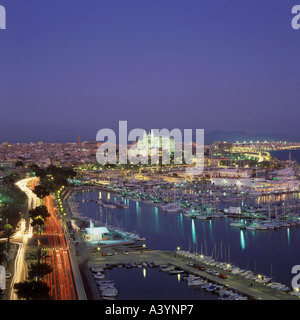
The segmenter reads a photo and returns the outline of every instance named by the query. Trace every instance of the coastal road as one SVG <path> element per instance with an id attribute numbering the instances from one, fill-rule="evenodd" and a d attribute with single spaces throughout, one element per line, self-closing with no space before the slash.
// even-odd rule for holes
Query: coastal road
<path id="1" fill-rule="evenodd" d="M 48 196 L 44 198 L 44 204 L 47 208 L 50 216 L 45 223 L 46 230 L 43 236 L 42 246 L 48 250 L 48 257 L 46 261 L 53 267 L 53 271 L 47 278 L 47 282 L 51 289 L 51 295 L 53 300 L 77 300 L 76 288 L 75 287 L 69 254 L 62 226 L 57 217 L 56 210 L 52 196 Z"/>
<path id="2" fill-rule="evenodd" d="M 27 275 L 27 266 L 25 260 L 25 254 L 27 247 L 28 241 L 32 236 L 32 228 L 29 223 L 27 228 L 25 219 L 22 219 L 19 225 L 19 230 L 12 236 L 11 242 L 17 245 L 18 247 L 14 263 L 14 268 L 13 277 L 11 281 L 9 291 L 10 289 L 10 300 L 19 300 L 13 289 L 15 283 L 21 282 L 25 280 Z M 40 202 L 36 195 L 32 191 L 28 185 L 30 184 L 31 186 L 36 184 L 38 180 L 37 178 L 29 178 L 18 181 L 16 184 L 26 195 L 28 200 L 28 210 L 34 209 Z"/>
<path id="3" fill-rule="evenodd" d="M 45 222 L 45 232 L 41 235 L 32 235 L 32 228 L 29 223 L 27 228 L 25 220 L 22 221 L 20 229 L 15 235 L 12 242 L 18 244 L 18 248 L 15 260 L 14 269 L 14 275 L 10 284 L 11 291 L 10 300 L 17 300 L 17 296 L 12 289 L 15 283 L 23 281 L 26 279 L 27 271 L 27 266 L 25 262 L 25 253 L 33 243 L 36 250 L 36 245 L 41 243 L 44 248 L 48 250 L 49 257 L 43 261 L 50 264 L 53 269 L 52 273 L 48 276 L 46 281 L 51 289 L 50 293 L 53 300 L 77 300 L 76 293 L 74 284 L 71 266 L 65 238 L 61 224 L 56 215 L 56 211 L 53 198 L 50 196 L 45 197 L 43 202 L 36 196 L 32 190 L 38 184 L 38 178 L 28 178 L 15 183 L 26 195 L 28 200 L 28 210 L 34 209 L 42 204 L 46 206 L 50 215 Z M 28 245 L 29 238 L 31 243 Z"/>
<path id="4" fill-rule="evenodd" d="M 12 280 L 10 284 L 10 300 L 18 300 L 18 298 L 13 289 L 14 284 L 25 280 L 27 275 L 27 265 L 25 261 L 25 251 L 27 247 L 28 239 L 30 239 L 32 234 L 31 227 L 30 228 L 29 233 L 26 229 L 26 223 L 24 219 L 22 219 L 19 231 L 12 237 L 11 242 L 16 244 L 19 246 L 18 247 L 14 263 L 14 269 L 13 276 Z"/>
<path id="5" fill-rule="evenodd" d="M 40 205 L 40 200 L 32 190 L 37 183 L 38 182 L 38 178 L 28 178 L 19 181 L 15 184 L 26 194 L 28 201 L 28 210 L 34 209 L 38 206 Z M 30 183 L 30 187 L 28 186 Z"/>

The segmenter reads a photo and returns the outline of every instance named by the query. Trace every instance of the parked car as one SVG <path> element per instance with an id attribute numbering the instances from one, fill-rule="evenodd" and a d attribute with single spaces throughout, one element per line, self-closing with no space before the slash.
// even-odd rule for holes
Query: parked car
<path id="1" fill-rule="evenodd" d="M 226 279 L 227 279 L 227 275 L 223 274 L 219 274 L 219 278 Z"/>

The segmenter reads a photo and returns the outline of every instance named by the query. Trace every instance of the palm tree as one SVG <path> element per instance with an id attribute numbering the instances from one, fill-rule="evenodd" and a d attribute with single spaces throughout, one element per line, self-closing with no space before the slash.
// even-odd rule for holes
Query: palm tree
<path id="1" fill-rule="evenodd" d="M 29 210 L 29 212 L 28 213 L 31 218 L 34 219 L 38 217 L 40 217 L 44 219 L 42 220 L 46 220 L 46 218 L 50 216 L 50 215 L 46 206 L 42 205 L 35 208 L 36 209 Z"/>
<path id="2" fill-rule="evenodd" d="M 38 282 L 25 280 L 25 281 L 17 283 L 14 285 L 14 289 L 19 299 L 32 300 L 50 300 L 50 288 L 46 283 L 39 281 Z"/>
<path id="3" fill-rule="evenodd" d="M 7 238 L 6 247 L 7 245 L 7 251 L 11 250 L 10 249 L 10 239 L 12 238 L 14 231 L 13 233 L 13 229 L 11 225 L 9 224 L 5 224 L 3 228 L 4 230 L 4 237 Z"/>
<path id="4" fill-rule="evenodd" d="M 51 273 L 53 268 L 46 263 L 41 262 L 48 257 L 46 250 L 45 250 L 39 246 L 35 251 L 30 253 L 29 257 L 26 259 L 32 259 L 38 262 L 30 264 L 29 269 L 28 279 L 22 282 L 16 283 L 15 282 L 14 289 L 19 299 L 32 300 L 50 300 L 50 288 L 45 282 L 41 281 L 45 275 Z"/>
<path id="5" fill-rule="evenodd" d="M 33 227 L 38 226 L 39 230 L 39 234 L 41 234 L 41 230 L 44 225 L 44 221 L 41 217 L 37 217 L 39 218 L 34 218 L 36 219 L 32 220 L 31 225 Z"/>
<path id="6" fill-rule="evenodd" d="M 47 275 L 51 273 L 53 269 L 49 264 L 45 263 L 39 263 L 41 264 L 35 263 L 31 263 L 30 268 L 29 266 L 28 278 L 30 279 L 34 279 L 37 281 Z"/>
<path id="7" fill-rule="evenodd" d="M 43 260 L 49 257 L 49 256 L 46 251 L 39 246 L 38 247 L 35 251 L 30 253 L 29 257 L 26 259 L 31 259 L 36 261 L 36 263 L 33 262 L 29 267 L 29 271 L 28 276 L 29 279 L 34 279 L 34 277 L 37 282 L 39 278 L 40 279 L 41 279 L 46 275 L 52 272 L 53 268 L 49 265 L 47 263 L 43 262 Z"/>
<path id="8" fill-rule="evenodd" d="M 39 206 L 34 209 L 30 210 L 29 211 L 28 213 L 32 220 L 33 220 L 31 224 L 34 228 L 34 226 L 39 226 L 40 234 L 41 232 L 41 227 L 43 227 L 45 222 L 46 218 L 50 216 L 50 214 L 46 206 L 42 205 L 43 206 Z"/>
<path id="9" fill-rule="evenodd" d="M 42 200 L 44 197 L 49 195 L 50 193 L 48 189 L 44 186 L 42 185 L 38 185 L 38 187 L 37 185 L 33 191 L 37 196 L 39 198 Z"/>
<path id="10" fill-rule="evenodd" d="M 49 257 L 46 250 L 45 251 L 42 247 L 38 246 L 38 249 L 37 247 L 36 251 L 30 253 L 29 257 L 27 259 L 35 260 L 37 261 L 37 265 L 41 265 L 42 260 L 47 258 Z"/>

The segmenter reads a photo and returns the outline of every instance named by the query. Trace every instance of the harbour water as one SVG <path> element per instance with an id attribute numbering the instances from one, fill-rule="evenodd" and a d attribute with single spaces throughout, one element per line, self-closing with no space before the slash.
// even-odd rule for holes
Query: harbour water
<path id="1" fill-rule="evenodd" d="M 106 271 L 108 278 L 113 280 L 118 290 L 118 300 L 198 300 L 217 300 L 218 295 L 210 293 L 200 288 L 193 288 L 188 286 L 186 281 L 183 280 L 183 274 L 170 275 L 160 271 L 159 268 L 153 268 L 147 267 L 145 268 L 136 268 L 132 269 L 120 268 L 122 269 L 116 268 Z"/>
<path id="2" fill-rule="evenodd" d="M 136 231 L 141 237 L 145 237 L 147 247 L 154 249 L 169 250 L 176 251 L 178 247 L 183 250 L 188 250 L 214 256 L 217 260 L 228 262 L 245 269 L 271 277 L 275 281 L 283 283 L 290 287 L 293 276 L 291 272 L 293 266 L 300 263 L 300 252 L 298 246 L 300 242 L 300 230 L 299 226 L 278 229 L 277 231 L 272 230 L 242 230 L 238 228 L 231 227 L 232 218 L 217 218 L 210 220 L 203 220 L 193 219 L 174 212 L 167 213 L 154 205 L 127 199 L 123 199 L 130 208 L 122 209 L 118 208 L 112 209 L 102 207 L 95 202 L 81 201 L 83 199 L 87 200 L 103 198 L 114 199 L 117 195 L 108 191 L 95 191 L 77 193 L 75 198 L 79 203 L 79 211 L 84 215 L 108 225 L 121 228 L 127 231 Z"/>
<path id="3" fill-rule="evenodd" d="M 299 149 L 297 150 L 287 150 L 271 151 L 270 154 L 275 157 L 281 160 L 289 160 L 289 156 L 291 153 L 292 160 L 294 160 L 298 163 L 300 163 L 300 151 Z"/>

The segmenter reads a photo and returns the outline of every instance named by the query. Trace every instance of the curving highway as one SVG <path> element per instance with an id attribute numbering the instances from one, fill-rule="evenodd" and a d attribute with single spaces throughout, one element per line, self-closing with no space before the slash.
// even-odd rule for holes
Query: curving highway
<path id="1" fill-rule="evenodd" d="M 16 185 L 26 194 L 28 201 L 28 210 L 34 209 L 38 206 L 40 205 L 40 200 L 36 195 L 31 189 L 32 188 L 35 186 L 38 181 L 38 178 L 27 178 L 17 182 Z M 27 186 L 30 184 L 30 187 Z"/>
<path id="2" fill-rule="evenodd" d="M 21 221 L 19 230 L 13 235 L 11 242 L 17 244 L 18 248 L 14 264 L 14 274 L 10 286 L 10 300 L 19 300 L 13 289 L 15 283 L 21 282 L 26 280 L 27 272 L 27 266 L 25 260 L 25 253 L 27 246 L 28 241 L 32 236 L 32 228 L 30 224 L 27 229 L 25 219 L 22 219 Z M 28 178 L 19 181 L 15 184 L 26 194 L 28 201 L 28 211 L 37 207 L 41 202 L 28 186 L 29 183 L 32 186 L 36 184 L 38 180 L 37 178 Z"/>

